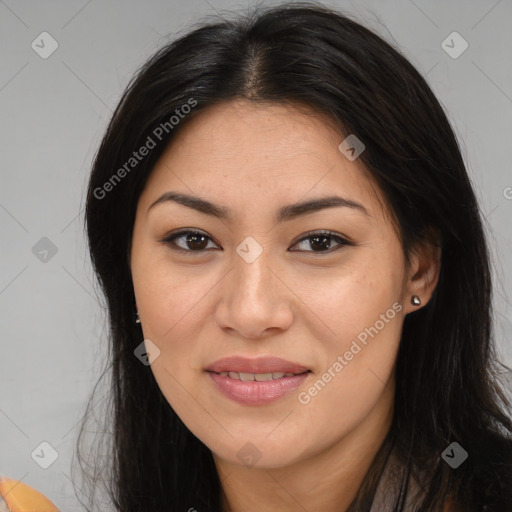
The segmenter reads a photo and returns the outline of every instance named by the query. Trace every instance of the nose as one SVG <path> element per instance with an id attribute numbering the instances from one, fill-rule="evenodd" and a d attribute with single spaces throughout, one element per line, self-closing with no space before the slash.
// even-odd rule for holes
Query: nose
<path id="1" fill-rule="evenodd" d="M 223 280 L 219 291 L 221 298 L 216 309 L 215 314 L 217 325 L 224 330 L 243 338 L 252 339 L 258 339 L 287 330 L 293 322 L 293 293 L 286 285 L 286 281 L 264 252 L 256 260 L 251 263 L 245 261 L 235 253 L 233 260 L 234 267 Z"/>

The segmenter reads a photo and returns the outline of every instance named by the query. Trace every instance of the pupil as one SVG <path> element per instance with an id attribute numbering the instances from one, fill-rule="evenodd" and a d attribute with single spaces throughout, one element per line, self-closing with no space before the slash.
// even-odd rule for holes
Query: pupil
<path id="1" fill-rule="evenodd" d="M 317 248 L 321 250 L 328 250 L 329 248 L 329 243 L 325 244 L 326 241 L 330 240 L 330 236 L 326 235 L 321 235 L 323 236 L 316 236 L 312 238 L 311 237 L 310 245 L 313 249 Z M 319 240 L 323 240 L 324 243 L 318 243 Z"/>
<path id="2" fill-rule="evenodd" d="M 192 234 L 187 237 L 187 244 L 189 244 L 189 248 L 193 249 L 197 249 L 201 250 L 205 248 L 207 244 L 205 235 L 196 234 Z M 198 243 L 198 239 L 203 239 L 199 242 Z M 198 244 L 196 245 L 194 247 L 194 244 Z"/>

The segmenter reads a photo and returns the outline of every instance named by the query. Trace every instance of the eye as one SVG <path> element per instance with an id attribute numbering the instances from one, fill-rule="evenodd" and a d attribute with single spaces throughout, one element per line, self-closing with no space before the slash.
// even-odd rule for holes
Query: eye
<path id="1" fill-rule="evenodd" d="M 212 248 L 208 248 L 208 241 L 212 239 L 205 234 L 199 231 L 184 228 L 161 240 L 161 242 L 172 246 L 177 246 L 176 250 L 183 252 L 202 252 L 206 250 L 210 250 Z M 177 242 L 181 241 L 181 245 Z"/>
<path id="2" fill-rule="evenodd" d="M 288 249 L 292 252 L 311 252 L 322 253 L 333 252 L 342 246 L 347 245 L 351 246 L 355 245 L 353 242 L 338 234 L 328 231 L 317 231 L 308 233 L 291 247 L 303 244 L 304 249 L 298 251 L 293 249 Z M 213 242 L 209 236 L 202 232 L 186 228 L 183 228 L 161 240 L 162 243 L 173 246 L 172 248 L 181 252 L 189 252 L 201 253 L 205 251 L 215 249 L 207 246 L 209 242 Z M 330 246 L 333 241 L 338 245 Z"/>
<path id="3" fill-rule="evenodd" d="M 353 246 L 355 244 L 351 241 L 338 234 L 328 231 L 321 231 L 317 232 L 313 232 L 307 233 L 307 236 L 303 237 L 296 243 L 293 245 L 298 245 L 303 244 L 306 249 L 305 252 L 330 253 L 345 245 Z M 336 242 L 338 246 L 331 247 L 332 240 Z M 308 251 L 307 248 L 313 249 Z M 292 252 L 296 252 L 293 249 Z"/>

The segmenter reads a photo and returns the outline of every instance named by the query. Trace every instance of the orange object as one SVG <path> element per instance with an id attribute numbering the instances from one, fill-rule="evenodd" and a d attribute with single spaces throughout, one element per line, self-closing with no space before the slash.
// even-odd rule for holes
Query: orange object
<path id="1" fill-rule="evenodd" d="M 0 476 L 0 512 L 59 512 L 56 506 L 45 496 L 28 485 L 20 481 Z"/>

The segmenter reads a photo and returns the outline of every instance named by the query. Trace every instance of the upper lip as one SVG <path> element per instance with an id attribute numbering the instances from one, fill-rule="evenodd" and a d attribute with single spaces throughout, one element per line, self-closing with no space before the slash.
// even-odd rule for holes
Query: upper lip
<path id="1" fill-rule="evenodd" d="M 293 362 L 288 361 L 277 357 L 263 357 L 251 359 L 237 356 L 232 356 L 218 360 L 206 368 L 205 370 L 217 373 L 233 371 L 233 372 L 254 373 L 260 374 L 278 372 L 299 374 L 308 371 L 308 368 Z"/>

